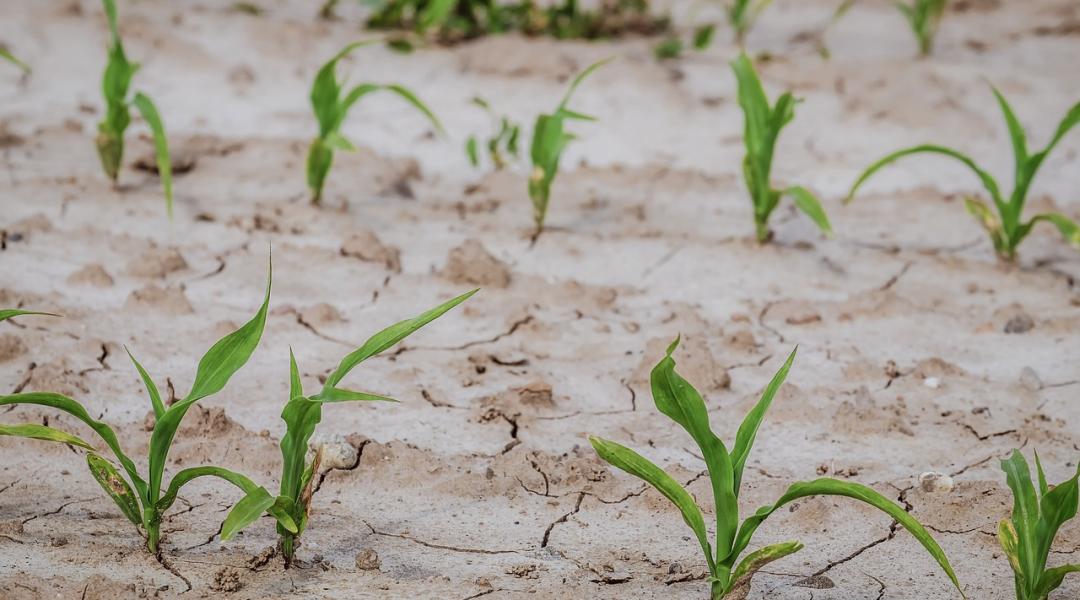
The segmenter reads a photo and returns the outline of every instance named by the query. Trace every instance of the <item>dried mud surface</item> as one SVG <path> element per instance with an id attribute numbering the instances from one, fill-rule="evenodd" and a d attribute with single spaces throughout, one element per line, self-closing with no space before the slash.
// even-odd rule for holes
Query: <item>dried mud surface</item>
<path id="1" fill-rule="evenodd" d="M 65 319 L 25 318 L 0 325 L 0 382 L 4 390 L 50 390 L 72 395 L 118 429 L 130 454 L 145 456 L 147 401 L 122 346 L 130 347 L 162 386 L 184 394 L 201 352 L 258 306 L 271 244 L 276 278 L 263 346 L 229 386 L 190 414 L 171 453 L 169 470 L 213 462 L 275 487 L 290 345 L 310 387 L 371 332 L 472 287 L 484 287 L 470 302 L 349 376 L 351 386 L 400 398 L 400 405 L 330 406 L 317 438 L 345 450 L 319 486 L 297 568 L 287 571 L 263 553 L 275 540 L 265 518 L 228 544 L 214 535 L 236 492 L 222 483 L 194 482 L 167 517 L 164 566 L 143 552 L 141 540 L 84 469 L 83 458 L 64 446 L 0 438 L 0 595 L 4 598 L 704 598 L 704 566 L 681 520 L 660 495 L 597 460 L 584 437 L 591 432 L 636 447 L 707 499 L 704 466 L 687 436 L 651 406 L 646 373 L 681 332 L 680 369 L 706 396 L 716 430 L 727 439 L 786 354 L 798 343 L 799 356 L 750 457 L 743 513 L 772 500 L 790 482 L 825 474 L 866 483 L 899 500 L 937 533 L 972 599 L 1009 599 L 1012 580 L 992 533 L 1011 503 L 996 461 L 1013 448 L 1038 449 L 1054 481 L 1075 470 L 1080 429 L 1080 255 L 1041 229 L 1024 245 L 1018 266 L 1002 266 L 960 200 L 978 184 L 954 164 L 916 158 L 881 174 L 853 206 L 840 206 L 846 187 L 869 159 L 905 144 L 936 140 L 971 152 L 1008 182 L 1011 165 L 1006 134 L 983 77 L 1006 91 L 1039 146 L 1078 94 L 1075 1 L 965 2 L 947 16 L 935 58 L 915 61 L 913 42 L 888 2 L 860 4 L 828 37 L 835 58 L 823 62 L 799 33 L 825 19 L 831 2 L 787 0 L 770 7 L 748 44 L 776 56 L 761 73 L 771 93 L 790 86 L 804 99 L 777 152 L 776 179 L 804 184 L 820 193 L 839 233 L 827 241 L 788 206 L 777 213 L 774 245 L 756 245 L 739 173 L 741 120 L 727 63 L 735 52 L 728 40 L 676 64 L 656 64 L 647 40 L 585 45 L 506 37 L 403 56 L 372 47 L 348 62 L 353 80 L 401 81 L 434 105 L 451 133 L 440 139 L 394 98 L 374 97 L 356 110 L 344 131 L 364 149 L 337 158 L 322 210 L 307 205 L 301 164 L 313 126 L 305 96 L 317 63 L 360 33 L 348 5 L 340 23 L 316 22 L 310 6 L 279 1 L 258 17 L 232 12 L 226 2 L 126 2 L 121 16 L 129 54 L 144 63 L 134 85 L 158 99 L 179 165 L 176 218 L 164 220 L 157 177 L 132 165 L 151 156 L 145 125 L 135 122 L 119 190 L 102 178 L 92 145 L 105 32 L 96 2 L 6 2 L 0 37 L 37 68 L 31 79 L 0 73 L 0 304 L 60 312 Z M 946 599 L 957 594 L 909 535 L 891 530 L 888 518 L 847 500 L 803 500 L 766 523 L 756 542 L 800 539 L 807 548 L 756 577 L 750 599 Z M 556 102 L 573 71 L 606 54 L 622 57 L 581 88 L 579 108 L 603 116 L 569 152 L 550 212 L 551 229 L 531 248 L 524 168 L 492 175 L 469 169 L 461 149 L 465 136 L 488 125 L 467 100 L 478 91 L 519 121 Z M 1080 142 L 1075 135 L 1046 163 L 1030 206 L 1080 217 Z M 87 432 L 54 410 L 3 410 L 3 422 L 43 422 Z M 1052 561 L 1080 559 L 1080 525 L 1063 529 Z M 929 470 L 953 476 L 952 491 L 924 492 L 916 479 Z M 1080 596 L 1080 579 L 1072 579 L 1055 597 Z"/>

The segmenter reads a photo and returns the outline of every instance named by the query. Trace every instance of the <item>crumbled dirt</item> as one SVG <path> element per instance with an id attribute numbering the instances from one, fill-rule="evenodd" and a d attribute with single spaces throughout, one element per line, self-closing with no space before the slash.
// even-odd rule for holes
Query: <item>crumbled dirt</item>
<path id="1" fill-rule="evenodd" d="M 507 36 L 402 55 L 374 45 L 341 63 L 351 82 L 401 82 L 431 104 L 449 133 L 442 137 L 391 94 L 364 97 L 342 130 L 360 151 L 336 154 L 322 207 L 310 206 L 302 166 L 314 127 L 306 95 L 319 64 L 356 36 L 360 3 L 340 3 L 341 21 L 322 22 L 305 3 L 268 0 L 260 16 L 241 14 L 216 1 L 123 3 L 120 20 L 129 56 L 143 64 L 132 83 L 158 103 L 177 154 L 175 217 L 168 221 L 153 164 L 147 127 L 136 117 L 117 187 L 103 177 L 90 140 L 101 114 L 100 81 L 107 31 L 98 2 L 17 2 L 5 7 L 2 40 L 36 68 L 28 79 L 0 68 L 0 306 L 48 310 L 65 318 L 23 317 L 0 324 L 0 382 L 3 392 L 45 390 L 71 395 L 115 429 L 124 448 L 145 469 L 147 394 L 123 347 L 131 348 L 168 400 L 188 393 L 201 355 L 223 334 L 249 320 L 261 300 L 271 251 L 275 277 L 262 345 L 227 387 L 190 410 L 167 460 L 166 479 L 185 467 L 220 464 L 276 491 L 291 347 L 310 394 L 348 353 L 377 331 L 475 286 L 482 291 L 387 354 L 364 363 L 341 384 L 401 402 L 327 404 L 315 439 L 341 451 L 320 477 L 294 570 L 283 572 L 272 521 L 263 518 L 227 543 L 215 535 L 239 491 L 207 477 L 188 484 L 165 519 L 164 564 L 145 554 L 142 538 L 87 472 L 83 452 L 37 440 L 0 439 L 0 598 L 440 598 L 704 598 L 704 560 L 680 516 L 660 494 L 598 460 L 586 438 L 594 434 L 631 446 L 666 469 L 712 514 L 711 493 L 698 450 L 681 427 L 656 413 L 648 373 L 679 334 L 678 369 L 704 395 L 715 430 L 728 443 L 772 376 L 797 345 L 795 364 L 760 430 L 740 498 L 744 514 L 773 500 L 792 482 L 826 475 L 869 484 L 926 522 L 951 558 L 969 599 L 1010 599 L 1012 579 L 993 534 L 1012 504 L 997 462 L 1015 448 L 1038 450 L 1052 482 L 1073 474 L 1077 460 L 1080 255 L 1043 224 L 1024 243 L 1018 265 L 1002 265 L 962 201 L 979 183 L 957 163 L 917 157 L 881 172 L 849 207 L 841 203 L 854 177 L 872 159 L 905 145 L 939 141 L 972 154 L 1007 185 L 1012 176 L 1008 134 L 984 80 L 990 79 L 1010 97 L 1036 148 L 1043 146 L 1076 96 L 1077 37 L 1061 26 L 1080 18 L 1071 0 L 962 1 L 944 19 L 935 56 L 920 61 L 902 18 L 889 3 L 859 3 L 828 33 L 829 61 L 796 36 L 835 10 L 832 0 L 776 0 L 746 39 L 751 51 L 772 55 L 760 71 L 770 96 L 791 88 L 803 100 L 777 146 L 775 185 L 805 185 L 820 195 L 837 233 L 828 240 L 785 200 L 774 215 L 772 244 L 757 244 L 742 179 L 742 123 L 728 62 L 738 52 L 724 27 L 709 50 L 675 63 L 656 63 L 649 38 L 587 44 Z M 756 575 L 747 600 L 946 600 L 958 596 L 917 543 L 882 514 L 845 498 L 812 498 L 776 513 L 759 531 L 752 547 L 796 538 L 807 546 Z M 478 93 L 524 125 L 557 104 L 575 71 L 608 55 L 619 57 L 579 88 L 573 104 L 600 122 L 577 122 L 552 198 L 547 230 L 531 248 L 526 164 L 493 173 L 471 169 L 462 150 L 467 134 L 484 134 L 491 123 L 469 100 Z M 1043 165 L 1028 207 L 1080 218 L 1080 136 L 1074 130 Z M 72 431 L 108 452 L 86 426 L 52 409 L 24 406 L 0 411 L 2 423 L 45 423 Z M 1080 524 L 1063 529 L 1051 563 L 1075 562 Z M 1056 592 L 1061 599 L 1080 597 L 1080 577 Z M 675 3 L 675 19 L 684 26 L 689 3 Z"/>

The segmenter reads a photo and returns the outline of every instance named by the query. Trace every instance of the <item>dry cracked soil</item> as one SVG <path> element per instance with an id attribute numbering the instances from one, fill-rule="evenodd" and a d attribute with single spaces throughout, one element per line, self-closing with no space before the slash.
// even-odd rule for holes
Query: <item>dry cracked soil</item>
<path id="1" fill-rule="evenodd" d="M 362 36 L 359 4 L 342 2 L 340 21 L 319 21 L 311 3 L 268 0 L 257 17 L 222 1 L 123 2 L 120 19 L 129 54 L 143 65 L 133 85 L 158 100 L 177 164 L 175 219 L 165 219 L 146 126 L 135 122 L 118 188 L 103 178 L 93 148 L 106 31 L 97 1 L 6 0 L 0 39 L 35 67 L 28 79 L 7 68 L 0 75 L 0 306 L 45 309 L 65 318 L 25 317 L 0 325 L 0 385 L 5 392 L 39 390 L 70 394 L 118 430 L 129 454 L 146 456 L 149 404 L 123 348 L 131 348 L 170 396 L 185 394 L 202 351 L 256 310 L 272 246 L 275 285 L 263 344 L 227 388 L 188 415 L 169 458 L 168 471 L 213 462 L 275 487 L 291 346 L 310 387 L 375 330 L 476 286 L 484 289 L 469 302 L 350 375 L 350 386 L 396 397 L 400 404 L 331 406 L 315 438 L 338 451 L 322 472 L 296 568 L 283 570 L 267 518 L 225 544 L 215 534 L 237 491 L 224 483 L 197 480 L 167 515 L 162 562 L 145 554 L 140 537 L 87 473 L 80 453 L 61 445 L 0 438 L 0 598 L 71 598 L 705 598 L 705 567 L 689 531 L 661 495 L 597 459 L 585 438 L 593 433 L 637 448 L 710 503 L 704 464 L 686 433 L 654 410 L 646 378 L 670 340 L 682 333 L 679 369 L 705 395 L 717 433 L 727 440 L 789 351 L 800 351 L 749 461 L 742 514 L 771 501 L 791 482 L 826 475 L 866 483 L 901 503 L 936 533 L 972 600 L 1010 599 L 1012 579 L 993 534 L 1012 504 L 997 462 L 1015 448 L 1039 451 L 1052 481 L 1067 478 L 1080 458 L 1080 255 L 1048 228 L 1031 235 L 1016 265 L 1002 264 L 961 200 L 979 184 L 957 164 L 914 158 L 880 174 L 852 206 L 841 205 L 846 189 L 868 161 L 902 145 L 935 140 L 969 152 L 1009 182 L 1009 141 L 986 79 L 1007 93 L 1038 146 L 1079 95 L 1080 7 L 1074 0 L 956 2 L 945 18 L 935 57 L 918 61 L 910 34 L 888 2 L 862 2 L 827 35 L 833 59 L 819 58 L 806 34 L 828 19 L 832 1 L 781 0 L 768 9 L 747 43 L 770 56 L 761 75 L 771 94 L 790 88 L 803 99 L 778 148 L 774 178 L 819 192 L 838 232 L 829 240 L 786 204 L 777 211 L 772 244 L 757 245 L 741 177 L 741 119 L 728 62 L 737 52 L 724 31 L 712 49 L 672 63 L 657 63 L 648 38 L 589 44 L 507 36 L 403 55 L 372 46 L 342 64 L 352 81 L 398 81 L 411 87 L 437 110 L 449 132 L 441 137 L 392 96 L 364 99 L 344 128 L 362 150 L 338 156 L 321 209 L 308 204 L 302 162 L 314 126 L 306 95 L 316 67 L 341 46 Z M 765 523 L 757 543 L 799 539 L 807 548 L 759 573 L 748 598 L 785 600 L 942 599 L 958 597 L 929 557 L 886 516 L 844 499 L 801 500 Z M 576 107 L 602 118 L 580 125 L 555 188 L 548 231 L 531 247 L 524 164 L 497 173 L 469 167 L 462 150 L 465 137 L 490 125 L 468 99 L 479 93 L 519 122 L 553 106 L 576 70 L 606 55 L 619 57 L 580 89 Z M 1046 162 L 1028 208 L 1080 216 L 1080 136 L 1073 136 Z M 44 422 L 87 435 L 75 420 L 51 410 L 18 407 L 1 410 L 3 423 Z M 1080 559 L 1080 522 L 1063 529 L 1050 559 L 1056 563 Z M 927 471 L 948 475 L 955 485 L 927 492 L 918 481 Z M 1080 597 L 1079 577 L 1054 598 Z"/>

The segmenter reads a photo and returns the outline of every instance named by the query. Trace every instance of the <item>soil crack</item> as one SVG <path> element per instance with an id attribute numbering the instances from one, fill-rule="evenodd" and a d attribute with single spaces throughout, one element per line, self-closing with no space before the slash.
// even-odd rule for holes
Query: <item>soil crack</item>
<path id="1" fill-rule="evenodd" d="M 387 532 L 379 531 L 366 521 L 362 521 L 372 534 L 385 537 L 391 537 L 406 540 L 430 548 L 462 553 L 491 555 L 510 554 L 518 554 L 519 550 L 498 550 L 471 548 L 461 547 L 441 544 L 430 542 L 404 534 L 398 534 Z"/>

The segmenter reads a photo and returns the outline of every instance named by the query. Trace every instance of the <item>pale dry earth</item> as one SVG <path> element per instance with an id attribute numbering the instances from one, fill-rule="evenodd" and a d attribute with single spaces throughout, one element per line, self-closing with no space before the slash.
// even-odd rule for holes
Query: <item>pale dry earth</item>
<path id="1" fill-rule="evenodd" d="M 1079 95 L 1080 6 L 1068 0 L 958 2 L 947 18 L 933 59 L 915 60 L 913 40 L 888 2 L 863 2 L 828 34 L 833 60 L 823 61 L 801 34 L 826 21 L 831 2 L 780 0 L 763 17 L 748 46 L 774 56 L 761 73 L 771 94 L 792 87 L 803 100 L 777 151 L 776 181 L 806 185 L 821 195 L 838 234 L 827 240 L 787 205 L 776 214 L 774 244 L 756 244 L 740 173 L 742 124 L 727 63 L 736 53 L 726 31 L 708 52 L 660 65 L 652 58 L 650 39 L 590 44 L 503 37 L 403 56 L 375 46 L 345 63 L 352 80 L 400 81 L 434 105 L 449 133 L 439 137 L 392 97 L 373 97 L 356 109 L 344 131 L 364 149 L 338 157 L 321 210 L 308 205 L 301 165 L 314 124 L 305 98 L 321 60 L 359 36 L 359 9 L 344 3 L 341 22 L 319 22 L 308 3 L 267 2 L 262 17 L 233 12 L 227 2 L 124 2 L 120 19 L 130 55 L 144 64 L 133 85 L 158 100 L 178 163 L 176 218 L 165 220 L 157 178 L 131 165 L 150 158 L 146 127 L 136 121 L 119 190 L 102 177 L 92 145 L 106 30 L 96 2 L 5 2 L 0 38 L 36 68 L 25 80 L 7 68 L 0 75 L 0 240 L 0 305 L 61 312 L 63 319 L 23 318 L 0 325 L 0 389 L 69 393 L 118 429 L 130 453 L 145 456 L 148 401 L 122 347 L 128 346 L 163 386 L 185 394 L 202 351 L 256 311 L 273 251 L 274 293 L 262 346 L 229 386 L 190 414 L 170 456 L 170 471 L 206 462 L 233 468 L 275 488 L 290 345 L 309 387 L 375 330 L 476 286 L 484 288 L 474 299 L 349 376 L 349 386 L 394 396 L 401 404 L 330 406 L 317 437 L 356 448 L 356 460 L 324 474 L 296 569 L 254 558 L 275 541 L 266 518 L 227 544 L 214 535 L 237 492 L 217 482 L 192 483 L 168 518 L 163 568 L 87 473 L 81 455 L 61 445 L 0 440 L 0 595 L 4 598 L 705 598 L 704 565 L 689 531 L 660 495 L 599 461 L 585 441 L 590 432 L 631 445 L 658 462 L 710 505 L 703 464 L 687 435 L 652 407 L 646 373 L 680 332 L 679 369 L 705 394 L 718 432 L 727 440 L 784 357 L 798 344 L 796 363 L 759 436 L 742 498 L 744 514 L 774 499 L 788 483 L 825 474 L 866 483 L 900 501 L 938 535 L 971 599 L 1010 599 L 1011 576 L 992 535 L 1012 504 L 996 462 L 1014 448 L 1038 449 L 1053 481 L 1068 477 L 1079 458 L 1080 256 L 1048 229 L 1033 234 L 1016 266 L 1002 265 L 960 201 L 978 182 L 955 164 L 917 158 L 882 173 L 851 207 L 840 203 L 853 178 L 872 158 L 905 144 L 936 140 L 970 152 L 1008 183 L 1012 169 L 1007 136 L 985 79 L 1006 91 L 1039 147 Z M 773 516 L 756 543 L 800 539 L 808 547 L 757 576 L 750 599 L 944 599 L 958 596 L 917 543 L 884 515 L 842 499 L 811 499 Z M 620 57 L 583 86 L 576 103 L 601 123 L 580 125 L 552 203 L 551 230 L 530 248 L 525 166 L 495 174 L 468 168 L 461 146 L 489 123 L 468 101 L 477 92 L 521 122 L 554 105 L 573 72 L 605 55 Z M 1028 210 L 1053 208 L 1080 219 L 1080 135 L 1073 135 L 1043 167 Z M 89 432 L 55 411 L 18 408 L 2 412 L 3 423 L 42 422 Z M 1062 531 L 1052 561 L 1080 559 L 1080 524 Z M 928 470 L 953 476 L 953 491 L 927 493 L 916 482 Z M 1054 597 L 1077 597 L 1078 578 Z"/>

